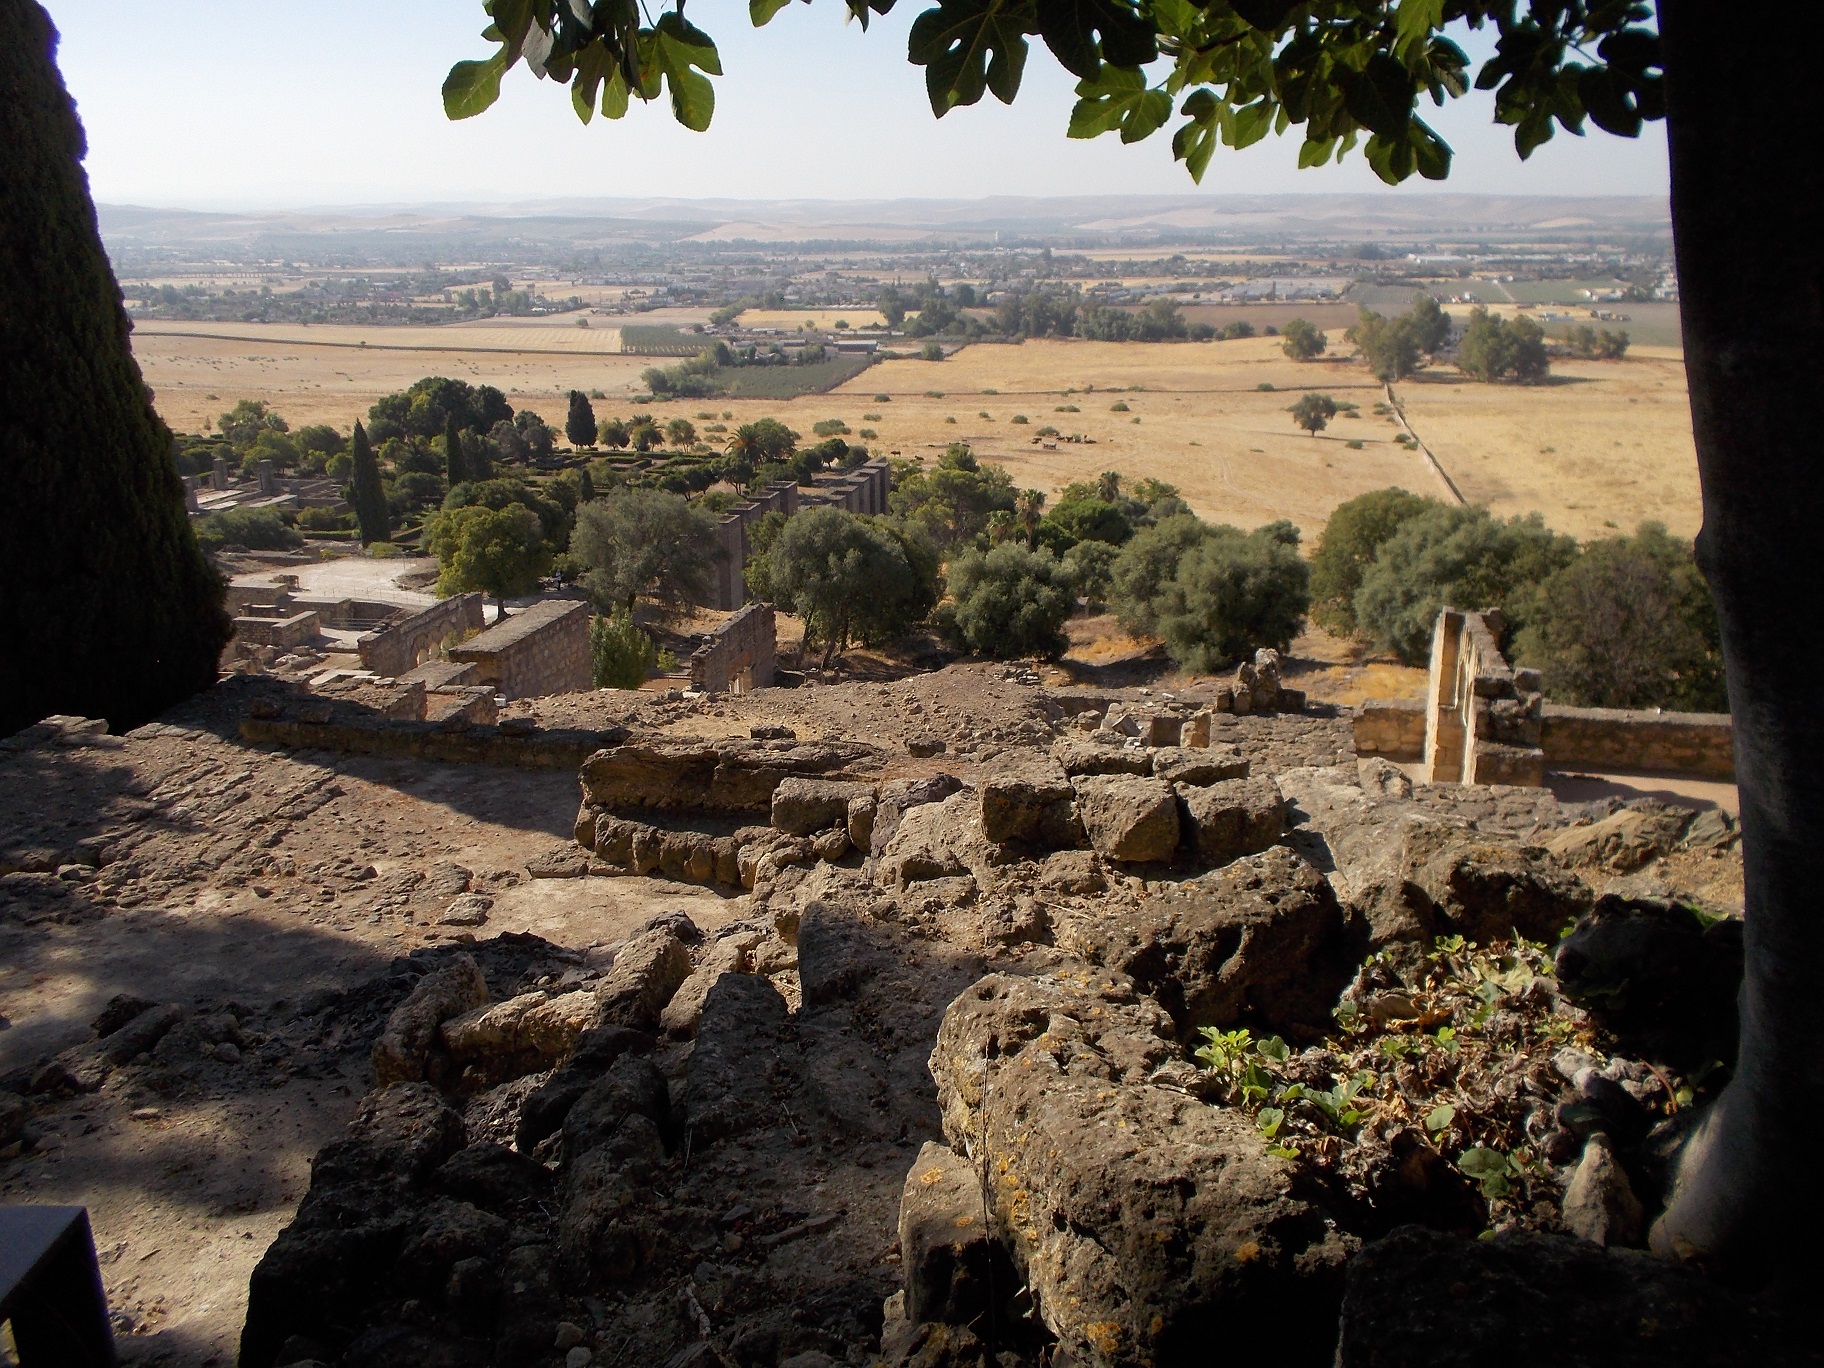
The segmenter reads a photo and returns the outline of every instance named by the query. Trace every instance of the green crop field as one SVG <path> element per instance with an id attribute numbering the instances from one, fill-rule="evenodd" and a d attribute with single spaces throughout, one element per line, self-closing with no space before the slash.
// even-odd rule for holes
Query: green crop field
<path id="1" fill-rule="evenodd" d="M 873 363 L 874 357 L 861 355 L 843 355 L 828 360 L 800 365 L 742 366 L 720 370 L 715 377 L 723 394 L 732 398 L 768 399 L 787 399 L 828 390 L 859 375 Z"/>

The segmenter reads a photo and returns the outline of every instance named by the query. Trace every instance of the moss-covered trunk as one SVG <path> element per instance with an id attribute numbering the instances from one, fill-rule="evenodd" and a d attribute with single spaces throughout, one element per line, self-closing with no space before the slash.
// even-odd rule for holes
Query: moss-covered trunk
<path id="1" fill-rule="evenodd" d="M 82 130 L 54 62 L 56 33 L 46 12 L 33 0 L 0 0 L 0 587 L 0 735 L 56 712 L 106 717 L 118 729 L 136 724 L 212 682 L 228 631 L 220 584 L 189 529 L 168 431 L 156 415 L 128 342 L 130 326 L 102 245 L 81 159 L 85 151 Z"/>

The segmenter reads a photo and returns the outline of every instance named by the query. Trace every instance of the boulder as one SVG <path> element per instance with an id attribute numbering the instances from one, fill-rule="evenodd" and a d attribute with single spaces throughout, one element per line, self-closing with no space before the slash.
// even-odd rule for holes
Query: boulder
<path id="1" fill-rule="evenodd" d="M 1608 1136 L 1598 1131 L 1587 1139 L 1580 1161 L 1563 1195 L 1562 1212 L 1565 1228 L 1573 1234 L 1603 1247 L 1637 1245 L 1645 1231 L 1645 1213 L 1617 1159 Z"/>
<path id="2" fill-rule="evenodd" d="M 656 740 L 633 742 L 594 753 L 584 764 L 580 775 L 586 803 L 619 812 L 646 809 L 670 811 L 765 812 L 779 783 L 793 776 L 829 775 L 855 765 L 878 763 L 879 753 L 874 747 L 854 742 L 825 742 L 794 744 L 727 738 L 714 741 Z"/>
<path id="3" fill-rule="evenodd" d="M 850 799 L 845 819 L 845 825 L 851 844 L 864 855 L 871 850 L 872 838 L 878 807 L 876 794 L 871 785 L 867 792 L 854 795 Z"/>
<path id="4" fill-rule="evenodd" d="M 1202 786 L 1224 781 L 1246 779 L 1250 772 L 1250 762 L 1234 747 L 1225 746 L 1210 748 L 1206 744 L 1205 748 L 1171 747 L 1153 752 L 1152 774 L 1172 784 Z"/>
<path id="5" fill-rule="evenodd" d="M 363 1151 L 363 1161 L 368 1167 L 416 1179 L 424 1176 L 467 1145 L 467 1132 L 461 1117 L 434 1087 L 425 1083 L 396 1083 L 374 1090 L 363 1097 L 356 1113 L 346 1128 L 346 1143 Z"/>
<path id="6" fill-rule="evenodd" d="M 702 961 L 673 996 L 661 1014 L 659 1024 L 664 1033 L 675 1038 L 688 1038 L 695 1034 L 703 1006 L 709 992 L 716 980 L 728 973 L 744 974 L 753 972 L 752 953 L 763 938 L 759 932 L 750 930 L 724 936 L 713 943 L 705 954 Z"/>
<path id="7" fill-rule="evenodd" d="M 669 1094 L 666 1080 L 647 1054 L 623 1053 L 601 1077 L 589 1085 L 572 1105 L 562 1123 L 565 1167 L 572 1168 L 584 1157 L 603 1146 L 614 1145 L 624 1158 L 646 1155 L 648 1138 L 656 1139 L 669 1120 Z M 645 1123 L 628 1128 L 631 1118 Z M 662 1160 L 663 1148 L 661 1144 L 655 1157 Z"/>
<path id="8" fill-rule="evenodd" d="M 1485 1368 L 1491 1364 L 1551 1364 L 1555 1368 L 1693 1368 L 1732 1364 L 1784 1364 L 1805 1361 L 1779 1345 L 1799 1343 L 1797 1326 L 1780 1326 L 1772 1306 L 1685 1267 L 1630 1250 L 1605 1250 L 1577 1238 L 1510 1232 L 1469 1240 L 1409 1225 L 1366 1247 L 1349 1267 L 1335 1356 L 1336 1368 Z"/>
<path id="9" fill-rule="evenodd" d="M 1054 937 L 1060 950 L 1130 977 L 1170 1012 L 1183 1035 L 1205 1026 L 1227 1028 L 1247 1022 L 1287 1033 L 1322 1033 L 1359 960 L 1359 948 L 1347 934 L 1343 913 L 1327 880 L 1306 860 L 1284 847 L 1275 847 L 1142 901 L 1061 911 L 1054 915 Z"/>
<path id="10" fill-rule="evenodd" d="M 1436 916 L 1450 929 L 1479 944 L 1513 937 L 1516 933 L 1531 940 L 1554 943 L 1565 928 L 1590 909 L 1594 896 L 1583 882 L 1522 849 L 1471 837 L 1447 842 L 1441 850 L 1409 873 L 1406 881 L 1428 901 Z"/>
<path id="11" fill-rule="evenodd" d="M 1672 807 L 1650 800 L 1638 800 L 1593 823 L 1567 828 L 1543 840 L 1544 847 L 1567 868 L 1599 868 L 1615 874 L 1628 874 L 1678 848 L 1696 816 L 1689 808 Z"/>
<path id="12" fill-rule="evenodd" d="M 1085 737 L 1066 737 L 1053 744 L 1051 755 L 1068 776 L 1107 774 L 1147 775 L 1153 772 L 1154 754 L 1149 749 L 1124 745 L 1119 733 L 1104 730 Z"/>
<path id="13" fill-rule="evenodd" d="M 584 989 L 552 997 L 539 990 L 499 1003 L 484 1006 L 445 1021 L 439 1029 L 443 1045 L 455 1062 L 480 1085 L 489 1086 L 523 1074 L 547 1069 L 569 1053 L 581 1033 L 601 1023 L 601 1003 L 595 993 Z"/>
<path id="14" fill-rule="evenodd" d="M 911 809 L 895 822 L 892 836 L 878 854 L 875 877 L 901 891 L 913 884 L 934 879 L 957 877 L 987 866 L 992 851 L 983 836 L 978 804 L 969 793 L 958 793 L 940 802 L 926 803 Z M 876 826 L 875 838 L 878 843 L 881 829 Z"/>
<path id="15" fill-rule="evenodd" d="M 687 1066 L 684 1096 L 684 1125 L 695 1143 L 699 1144 L 775 1123 L 780 1115 L 775 1090 L 787 1015 L 786 1001 L 767 978 L 757 975 L 727 973 L 719 977 L 708 991 L 697 1027 L 696 1043 Z"/>
<path id="16" fill-rule="evenodd" d="M 1171 1019 L 1120 975 L 1067 965 L 1054 974 L 984 977 L 954 1000 L 945 1015 L 930 1062 L 950 1146 L 968 1149 L 989 1175 L 988 1215 L 1057 1345 L 1056 1360 L 1129 1368 L 1208 1364 L 1213 1344 L 1234 1345 L 1252 1333 L 1288 1362 L 1315 1361 L 1331 1340 L 1348 1242 L 1333 1231 L 1320 1210 L 1294 1193 L 1291 1166 L 1268 1153 L 1250 1119 L 1151 1080 L 1157 1070 L 1184 1067 Z"/>
<path id="17" fill-rule="evenodd" d="M 404 1001 L 390 1014 L 371 1056 L 376 1086 L 383 1087 L 389 1083 L 422 1081 L 435 1072 L 433 1054 L 441 1049 L 440 1028 L 445 1021 L 488 1003 L 488 988 L 477 962 L 468 954 L 457 954 L 442 968 L 421 978 Z"/>
<path id="18" fill-rule="evenodd" d="M 1219 868 L 1243 856 L 1263 851 L 1278 841 L 1285 831 L 1284 803 L 1277 787 L 1271 779 L 1232 778 L 1202 786 L 1183 787 L 1176 790 L 1189 845 L 1193 846 L 1198 863 Z"/>
<path id="19" fill-rule="evenodd" d="M 1077 811 L 1091 846 L 1103 858 L 1123 862 L 1169 861 L 1178 846 L 1180 831 L 1178 804 L 1170 785 L 1159 779 L 1134 776 L 1105 775 L 1080 777 L 1074 781 Z"/>
<path id="20" fill-rule="evenodd" d="M 898 1219 L 898 1237 L 905 1283 L 905 1315 L 913 1324 L 929 1321 L 971 1326 L 1001 1312 L 1019 1284 L 1006 1251 L 990 1231 L 982 1177 L 948 1146 L 926 1141 L 907 1175 L 902 1190 Z"/>
<path id="21" fill-rule="evenodd" d="M 1039 842 L 1042 830 L 1057 825 L 1060 819 L 1055 809 L 1068 807 L 1073 797 L 1072 780 L 1056 762 L 1039 751 L 1012 750 L 1004 752 L 986 766 L 979 781 L 979 804 L 982 835 L 990 842 L 997 845 L 1013 841 Z"/>
<path id="22" fill-rule="evenodd" d="M 648 1052 L 654 1044 L 651 1035 L 619 1026 L 602 1026 L 579 1035 L 570 1058 L 522 1101 L 513 1143 L 521 1154 L 530 1154 L 544 1139 L 558 1131 L 577 1099 L 623 1055 Z"/>
<path id="23" fill-rule="evenodd" d="M 835 826 L 847 826 L 850 805 L 856 798 L 873 799 L 873 785 L 838 781 L 792 777 L 783 780 L 773 792 L 770 811 L 770 823 L 773 828 L 795 836 L 809 836 Z"/>
<path id="24" fill-rule="evenodd" d="M 916 780 L 892 780 L 880 786 L 866 850 L 872 855 L 879 856 L 896 832 L 901 819 L 906 812 L 919 806 L 939 802 L 953 795 L 963 787 L 961 781 L 951 774 L 939 774 Z"/>
<path id="25" fill-rule="evenodd" d="M 691 961 L 686 946 L 671 927 L 659 927 L 637 935 L 621 946 L 609 971 L 594 989 L 598 1003 L 600 1023 L 649 1029 L 656 1025 L 664 1007 L 691 972 Z"/>
<path id="26" fill-rule="evenodd" d="M 567 1181 L 565 1202 L 558 1218 L 557 1243 L 561 1266 L 568 1280 L 576 1285 L 615 1283 L 633 1277 L 649 1262 L 657 1246 L 659 1218 L 646 1177 L 604 1147 L 583 1157 Z"/>

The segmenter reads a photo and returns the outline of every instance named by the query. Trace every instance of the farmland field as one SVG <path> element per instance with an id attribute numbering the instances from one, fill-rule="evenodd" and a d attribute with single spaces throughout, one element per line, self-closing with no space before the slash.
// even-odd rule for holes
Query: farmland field
<path id="1" fill-rule="evenodd" d="M 1381 392 L 1361 364 L 1337 358 L 1301 366 L 1285 358 L 1272 338 L 1206 344 L 1122 344 L 1061 340 L 966 347 L 945 361 L 885 360 L 828 392 L 790 399 L 722 397 L 649 404 L 658 418 L 728 413 L 727 425 L 776 416 L 807 437 L 820 419 L 842 419 L 872 449 L 934 460 L 951 441 L 967 441 L 982 457 L 1007 463 L 1017 483 L 1049 491 L 1109 469 L 1172 481 L 1201 515 L 1249 527 L 1284 516 L 1314 535 L 1337 502 L 1390 483 L 1433 495 L 1444 492 L 1419 455 L 1394 444 L 1395 427 L 1371 411 Z M 1540 510 L 1554 527 L 1583 537 L 1657 517 L 1685 536 L 1698 525 L 1698 499 L 1682 365 L 1677 353 L 1641 348 L 1621 362 L 1558 363 L 1560 383 L 1528 389 L 1457 383 L 1452 371 L 1398 387 L 1409 420 L 1471 499 L 1484 500 L 1502 514 Z M 629 414 L 649 358 L 604 353 L 612 329 L 551 326 L 510 330 L 526 351 L 494 350 L 494 329 L 277 329 L 208 325 L 250 334 L 244 342 L 189 337 L 141 324 L 134 348 L 168 423 L 193 432 L 242 397 L 266 399 L 294 425 L 327 421 L 346 431 L 377 397 L 431 373 L 500 386 L 512 402 L 561 425 L 568 389 L 601 390 L 597 415 Z M 1361 407 L 1314 438 L 1294 428 L 1285 410 L 1302 389 L 1316 389 Z M 473 339 L 487 350 L 449 352 L 309 345 L 342 332 L 383 344 L 424 332 L 446 347 Z M 1043 425 L 1090 440 L 1047 447 L 1033 440 Z"/>

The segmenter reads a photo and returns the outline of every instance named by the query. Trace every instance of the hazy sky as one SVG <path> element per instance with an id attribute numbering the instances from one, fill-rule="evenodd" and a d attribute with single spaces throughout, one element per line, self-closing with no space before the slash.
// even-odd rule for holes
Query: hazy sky
<path id="1" fill-rule="evenodd" d="M 971 197 L 991 194 L 1192 193 L 1196 189 L 1170 152 L 1169 128 L 1137 146 L 1064 137 L 1073 82 L 1036 43 L 1017 105 L 992 101 L 933 120 L 919 70 L 905 62 L 905 31 L 924 3 L 908 0 L 864 34 L 835 0 L 789 6 L 764 30 L 753 30 L 738 0 L 697 0 L 689 14 L 717 40 L 724 62 L 714 126 L 703 136 L 677 128 L 665 107 L 635 105 L 626 120 L 580 125 L 563 90 L 516 68 L 489 114 L 456 124 L 444 120 L 438 91 L 452 61 L 487 55 L 478 0 L 44 0 L 63 34 L 60 63 L 87 129 L 93 195 L 104 202 L 217 208 L 585 196 L 725 196 L 747 198 Z M 1667 178 L 1662 124 L 1637 141 L 1562 134 L 1522 164 L 1505 129 L 1491 125 L 1489 97 L 1472 95 L 1429 120 L 1458 153 L 1449 190 L 1533 194 L 1665 194 Z M 1271 138 L 1244 153 L 1218 150 L 1201 194 L 1382 189 L 1357 153 L 1341 167 L 1296 171 L 1296 140 Z"/>

